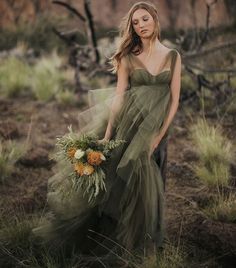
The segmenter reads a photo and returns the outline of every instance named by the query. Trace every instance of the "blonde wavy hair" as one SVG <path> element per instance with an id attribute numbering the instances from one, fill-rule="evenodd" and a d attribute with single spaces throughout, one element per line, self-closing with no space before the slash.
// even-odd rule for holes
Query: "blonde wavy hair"
<path id="1" fill-rule="evenodd" d="M 113 73 L 116 73 L 119 67 L 120 62 L 122 57 L 127 55 L 128 53 L 132 52 L 137 55 L 141 53 L 143 49 L 142 42 L 140 38 L 136 33 L 133 27 L 132 22 L 132 17 L 135 11 L 139 9 L 145 9 L 152 17 L 154 21 L 155 25 L 154 31 L 152 35 L 150 40 L 150 44 L 149 53 L 151 52 L 154 42 L 156 38 L 161 39 L 160 32 L 160 27 L 159 20 L 156 7 L 153 3 L 145 2 L 141 1 L 136 3 L 132 6 L 128 12 L 122 19 L 119 28 L 120 43 L 115 53 L 109 59 L 109 61 L 113 67 L 109 70 Z"/>

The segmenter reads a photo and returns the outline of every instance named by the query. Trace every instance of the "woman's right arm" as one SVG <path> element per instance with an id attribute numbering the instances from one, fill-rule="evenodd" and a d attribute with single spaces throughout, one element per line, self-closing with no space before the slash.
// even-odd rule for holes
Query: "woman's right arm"
<path id="1" fill-rule="evenodd" d="M 110 140 L 112 133 L 112 127 L 114 120 L 115 117 L 120 108 L 123 101 L 124 93 L 126 90 L 129 84 L 129 69 L 127 61 L 125 57 L 122 57 L 117 72 L 117 84 L 114 101 L 115 101 L 111 106 L 111 111 L 107 127 L 104 138 L 106 140 Z"/>

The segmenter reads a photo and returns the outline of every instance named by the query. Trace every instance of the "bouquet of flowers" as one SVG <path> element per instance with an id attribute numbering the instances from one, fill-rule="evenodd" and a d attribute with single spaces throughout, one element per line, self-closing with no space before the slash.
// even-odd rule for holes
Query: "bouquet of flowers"
<path id="1" fill-rule="evenodd" d="M 96 198 L 100 191 L 106 191 L 106 186 L 105 182 L 106 176 L 104 170 L 114 148 L 125 142 L 125 140 L 112 140 L 101 143 L 98 142 L 98 137 L 94 134 L 88 134 L 84 133 L 79 135 L 73 132 L 71 126 L 67 129 L 69 129 L 69 133 L 57 139 L 56 146 L 58 150 L 56 156 L 70 162 L 71 166 L 71 172 L 68 178 L 71 184 L 71 191 L 75 191 L 82 190 L 83 195 L 88 195 L 88 201 L 91 202 Z M 67 190 L 65 194 L 70 194 L 70 191 Z"/>

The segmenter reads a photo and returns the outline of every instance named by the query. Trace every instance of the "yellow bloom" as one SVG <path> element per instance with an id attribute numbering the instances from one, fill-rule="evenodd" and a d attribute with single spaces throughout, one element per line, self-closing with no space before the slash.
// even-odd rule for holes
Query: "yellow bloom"
<path id="1" fill-rule="evenodd" d="M 93 166 L 92 166 L 88 164 L 87 164 L 85 165 L 84 166 L 84 170 L 83 171 L 84 175 L 91 175 L 94 171 L 94 170 Z"/>
<path id="2" fill-rule="evenodd" d="M 84 169 L 85 165 L 81 162 L 77 162 L 74 166 L 75 171 L 81 176 L 84 174 Z"/>

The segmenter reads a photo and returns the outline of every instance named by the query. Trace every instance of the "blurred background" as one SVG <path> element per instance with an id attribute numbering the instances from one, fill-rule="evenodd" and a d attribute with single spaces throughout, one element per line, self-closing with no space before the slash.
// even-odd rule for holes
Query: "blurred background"
<path id="1" fill-rule="evenodd" d="M 66 133 L 70 124 L 76 132 L 79 125 L 77 114 L 88 107 L 88 90 L 115 86 L 117 77 L 109 71 L 108 58 L 115 50 L 119 41 L 118 30 L 121 19 L 136 1 L 100 0 L 68 0 L 62 1 L 40 0 L 0 0 L 0 198 L 0 267 L 85 267 L 78 255 L 68 258 L 64 256 L 52 256 L 44 249 L 35 246 L 30 237 L 30 230 L 41 220 L 41 215 L 46 209 L 47 179 L 54 174 L 55 161 L 51 157 L 54 151 L 56 138 Z M 155 0 L 149 1 L 157 5 L 161 29 L 161 42 L 169 48 L 175 48 L 180 52 L 182 59 L 181 90 L 180 104 L 173 123 L 173 130 L 169 139 L 166 196 L 166 223 L 169 242 L 163 252 L 159 253 L 158 264 L 151 257 L 141 264 L 134 258 L 130 259 L 126 256 L 123 260 L 128 262 L 130 267 L 236 267 L 236 166 L 235 162 L 236 106 L 236 1 L 232 0 Z"/>

